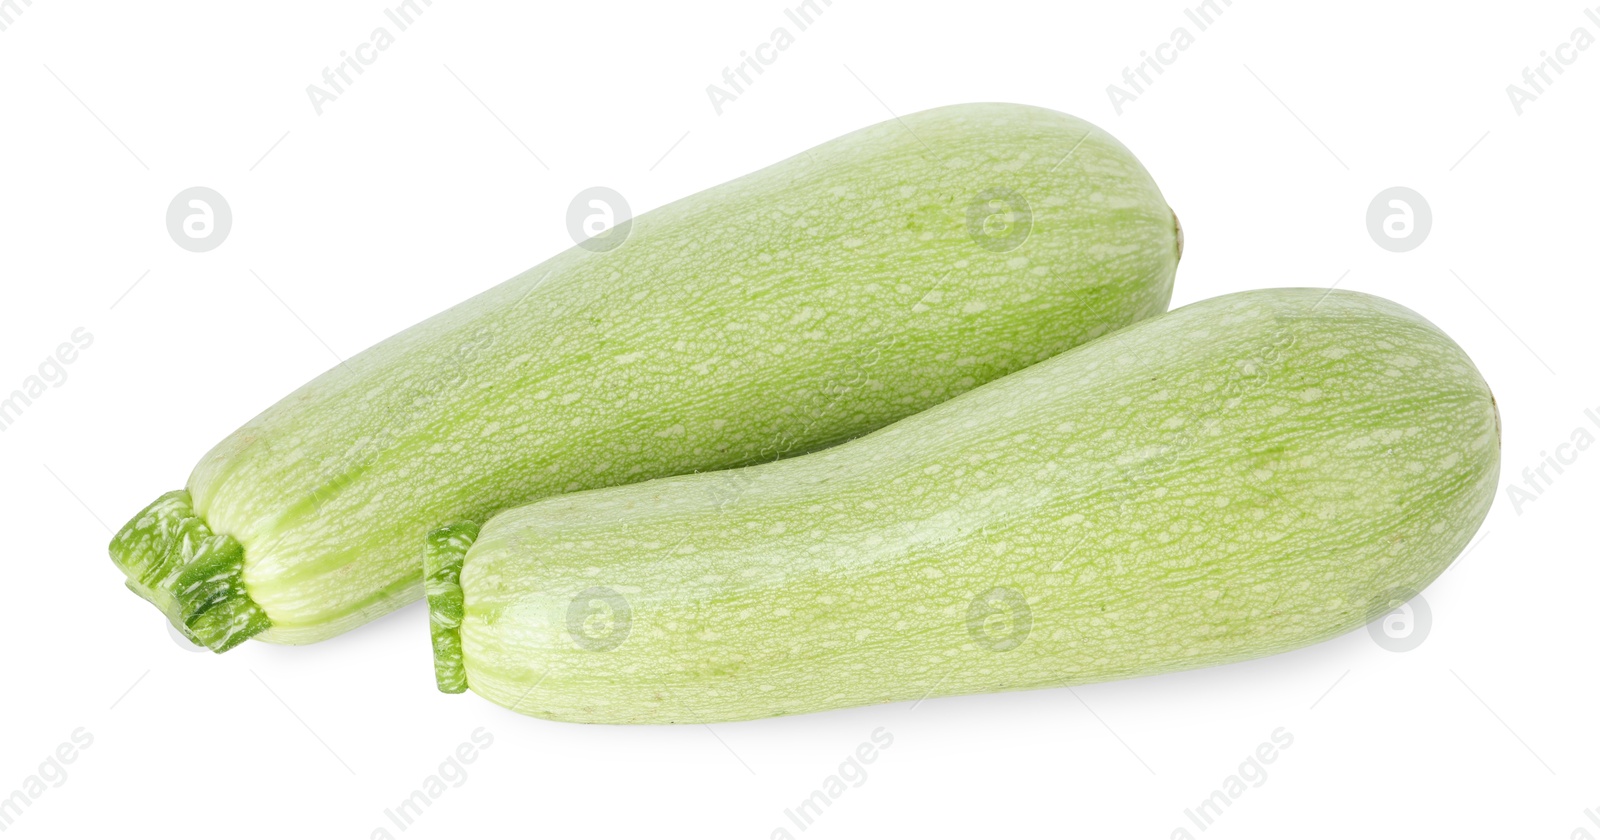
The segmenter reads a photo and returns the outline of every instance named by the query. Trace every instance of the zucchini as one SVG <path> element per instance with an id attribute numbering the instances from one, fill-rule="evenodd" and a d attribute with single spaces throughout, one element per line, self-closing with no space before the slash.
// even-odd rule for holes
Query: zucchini
<path id="1" fill-rule="evenodd" d="M 471 690 L 518 712 L 558 720 L 605 723 L 713 723 L 923 697 L 1080 684 L 1207 666 L 1287 651 L 1357 628 L 1424 587 L 1462 550 L 1494 500 L 1499 458 L 1499 418 L 1489 389 L 1463 350 L 1420 316 L 1378 297 L 1317 289 L 1275 289 L 1210 299 L 1122 330 L 836 448 L 776 463 L 561 496 L 434 532 L 426 551 L 437 676 L 442 690 Z"/>
<path id="2" fill-rule="evenodd" d="M 622 244 L 588 242 L 363 352 L 284 398 L 218 444 L 197 464 L 184 490 L 169 493 L 131 519 L 109 546 L 131 589 L 159 606 L 190 639 L 221 652 L 253 636 L 280 643 L 317 642 L 419 598 L 423 571 L 418 547 L 431 527 L 560 493 L 771 460 L 855 437 L 1126 324 L 1166 311 L 1180 245 L 1174 217 L 1149 175 L 1116 140 L 1073 116 L 1020 105 L 977 104 L 941 108 L 863 129 L 763 170 L 651 211 L 610 232 Z"/>

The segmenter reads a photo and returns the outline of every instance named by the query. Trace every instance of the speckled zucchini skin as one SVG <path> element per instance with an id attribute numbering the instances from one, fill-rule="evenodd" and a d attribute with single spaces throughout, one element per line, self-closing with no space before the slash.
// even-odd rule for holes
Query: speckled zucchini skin
<path id="1" fill-rule="evenodd" d="M 1245 292 L 1198 303 L 1117 332 L 836 448 L 775 463 L 556 497 L 502 513 L 477 530 L 456 530 L 458 552 L 430 553 L 430 573 L 442 580 L 434 633 L 442 688 L 471 690 L 519 712 L 559 720 L 613 723 L 705 722 L 765 717 L 920 697 L 1079 684 L 1206 666 L 1292 650 L 1359 627 L 1430 583 L 1465 546 L 1493 502 L 1499 459 L 1498 415 L 1489 389 L 1465 353 L 1433 325 L 1398 305 L 1367 295 L 1311 289 Z"/>
<path id="2" fill-rule="evenodd" d="M 256 634 L 267 641 L 297 643 L 325 639 L 415 599 L 422 593 L 420 547 L 429 527 L 460 518 L 477 519 L 548 495 L 771 460 L 858 436 L 1114 329 L 1165 311 L 1179 254 L 1175 219 L 1148 173 L 1114 138 L 1071 116 L 1020 105 L 976 104 L 929 110 L 858 131 L 763 170 L 643 214 L 615 249 L 572 249 L 335 367 L 247 423 L 202 458 L 186 485 L 133 518 L 111 547 L 132 588 L 154 602 L 196 640 L 220 651 Z"/>

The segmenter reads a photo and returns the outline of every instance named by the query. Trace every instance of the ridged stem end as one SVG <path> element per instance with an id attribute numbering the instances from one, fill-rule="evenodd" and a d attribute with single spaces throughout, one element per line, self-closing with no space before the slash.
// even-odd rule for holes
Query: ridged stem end
<path id="1" fill-rule="evenodd" d="M 112 560 L 127 577 L 127 587 L 159 608 L 185 637 L 220 654 L 271 627 L 267 614 L 248 595 L 242 576 L 244 547 L 231 536 L 213 533 L 207 523 L 194 512 L 189 492 L 181 490 L 167 493 L 136 515 L 112 539 L 109 549 Z"/>
<path id="2" fill-rule="evenodd" d="M 425 585 L 437 685 L 440 691 L 447 693 L 462 693 L 468 688 L 459 630 L 464 612 L 464 599 L 460 583 L 461 570 L 468 550 L 479 535 L 480 526 L 473 522 L 460 522 L 433 530 L 428 536 L 424 557 Z"/>

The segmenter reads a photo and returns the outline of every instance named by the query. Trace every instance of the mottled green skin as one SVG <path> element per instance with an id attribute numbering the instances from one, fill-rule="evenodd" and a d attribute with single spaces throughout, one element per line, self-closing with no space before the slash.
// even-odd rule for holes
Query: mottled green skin
<path id="1" fill-rule="evenodd" d="M 1432 581 L 1463 548 L 1490 508 L 1498 470 L 1498 418 L 1489 389 L 1462 350 L 1428 322 L 1394 303 L 1355 293 L 1283 288 L 1211 299 L 1125 329 L 833 449 L 775 463 L 557 497 L 502 513 L 485 524 L 458 576 L 465 606 L 459 629 L 466 682 L 473 691 L 526 714 L 582 722 L 653 723 L 736 720 L 942 695 L 1079 684 L 1199 667 L 1288 651 L 1358 627 Z M 627 609 L 610 608 L 612 627 L 573 623 L 573 595 L 598 588 L 619 593 Z M 624 636 L 608 650 L 577 644 L 574 629 L 586 636 Z"/>
<path id="2" fill-rule="evenodd" d="M 1178 256 L 1174 218 L 1149 174 L 1113 138 L 1070 116 L 1027 106 L 977 103 L 913 114 L 839 138 L 784 162 L 641 215 L 622 246 L 602 253 L 576 247 L 337 366 L 250 421 L 204 456 L 188 482 L 195 514 L 244 546 L 242 588 L 272 621 L 265 640 L 296 643 L 323 639 L 390 611 L 422 594 L 420 547 L 429 528 L 560 493 L 770 460 L 857 436 L 1166 308 Z M 969 209 L 987 190 L 1011 190 L 1032 207 L 1032 233 L 1013 251 L 993 251 L 969 233 Z M 164 558 L 122 557 L 124 569 L 159 565 Z M 1004 219 L 992 219 L 985 235 L 1004 240 Z"/>

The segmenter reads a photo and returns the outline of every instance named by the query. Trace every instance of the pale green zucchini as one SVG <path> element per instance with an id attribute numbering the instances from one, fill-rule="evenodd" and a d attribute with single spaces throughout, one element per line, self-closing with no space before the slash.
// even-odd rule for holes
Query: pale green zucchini
<path id="1" fill-rule="evenodd" d="M 620 723 L 722 722 L 941 695 L 1080 684 L 1212 665 L 1291 650 L 1357 628 L 1430 583 L 1462 549 L 1490 509 L 1498 473 L 1499 419 L 1489 388 L 1461 349 L 1425 319 L 1380 298 L 1311 288 L 1245 292 L 1199 303 L 1122 330 L 836 448 L 774 463 L 555 497 L 433 534 L 426 557 L 439 687 L 472 691 L 521 713 L 568 721 Z"/>
<path id="2" fill-rule="evenodd" d="M 857 131 L 781 163 L 634 218 L 619 247 L 579 247 L 351 358 L 282 400 L 217 445 L 196 467 L 184 490 L 168 494 L 132 519 L 110 546 L 130 585 L 197 642 L 222 651 L 252 636 L 288 644 L 321 640 L 381 615 L 421 595 L 421 539 L 438 522 L 477 517 L 553 494 L 776 459 L 852 438 L 1166 308 L 1180 248 L 1174 217 L 1145 169 L 1113 138 L 1074 117 L 1026 106 L 978 103 L 932 110 Z"/>

